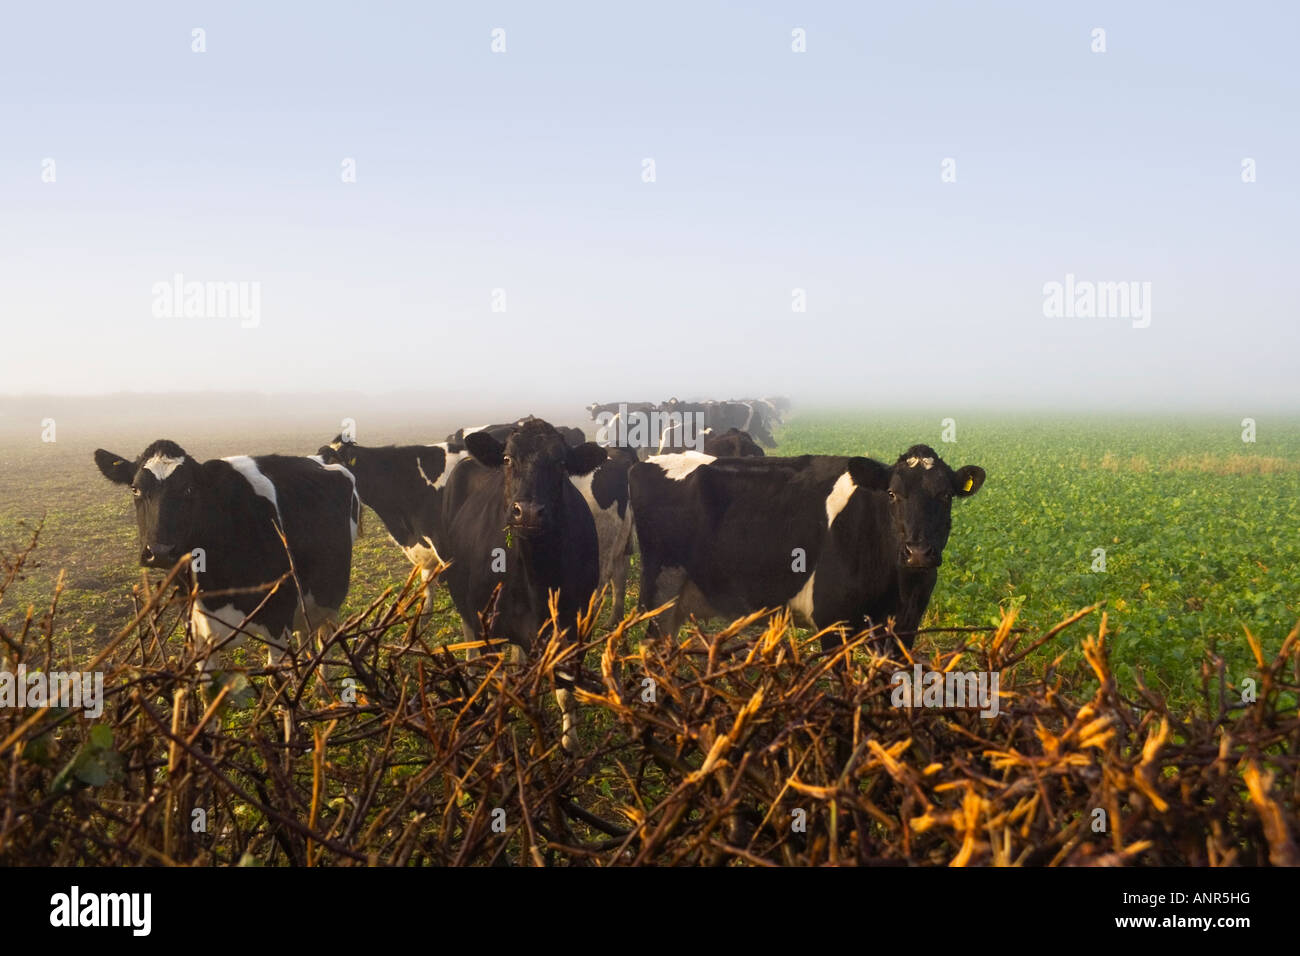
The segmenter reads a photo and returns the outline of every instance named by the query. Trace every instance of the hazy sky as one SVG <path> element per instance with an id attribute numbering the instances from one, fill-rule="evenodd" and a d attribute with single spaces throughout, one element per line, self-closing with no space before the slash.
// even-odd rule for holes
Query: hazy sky
<path id="1" fill-rule="evenodd" d="M 809 404 L 1008 403 L 1023 406 L 1223 407 L 1246 415 L 1263 405 L 1300 407 L 1300 200 L 1300 68 L 1296 4 L 1096 3 L 530 3 L 154 3 L 8 4 L 0 44 L 0 393 L 210 389 L 394 391 L 588 401 L 785 393 Z M 1150 283 L 1149 318 L 1045 316 L 1045 283 L 1076 281 Z M 229 316 L 156 316 L 156 283 L 245 283 L 261 297 L 254 329 Z M 792 52 L 794 29 L 806 30 L 806 53 Z M 493 29 L 504 29 L 505 53 L 492 52 Z M 203 28 L 206 53 L 192 52 L 194 28 Z M 806 290 L 806 312 L 793 312 L 794 289 Z M 1095 27 L 1105 29 L 1105 53 L 1093 52 Z M 1256 182 L 1243 183 L 1243 159 L 1253 159 Z M 941 180 L 946 158 L 955 161 L 956 182 Z M 493 312 L 494 289 L 504 290 L 506 312 Z"/>

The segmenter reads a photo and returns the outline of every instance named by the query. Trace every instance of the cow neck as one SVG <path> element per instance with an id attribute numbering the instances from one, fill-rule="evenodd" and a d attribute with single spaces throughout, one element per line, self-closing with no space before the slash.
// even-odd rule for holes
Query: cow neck
<path id="1" fill-rule="evenodd" d="M 516 535 L 514 539 L 524 566 L 535 583 L 551 587 L 559 586 L 562 580 L 562 570 L 564 559 L 564 538 L 562 530 L 565 526 L 566 515 L 562 504 L 548 530 L 530 536 Z"/>
<path id="2" fill-rule="evenodd" d="M 515 541 L 524 565 L 528 570 L 530 576 L 549 584 L 560 581 L 560 569 L 563 556 L 563 545 L 562 536 L 557 529 L 528 536 L 516 535 Z"/>

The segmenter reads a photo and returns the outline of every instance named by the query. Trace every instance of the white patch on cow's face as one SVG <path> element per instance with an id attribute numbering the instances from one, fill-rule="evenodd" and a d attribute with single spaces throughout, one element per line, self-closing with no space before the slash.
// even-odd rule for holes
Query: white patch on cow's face
<path id="1" fill-rule="evenodd" d="M 915 456 L 907 458 L 906 463 L 911 467 L 915 467 L 919 466 L 926 470 L 931 469 L 936 461 L 933 457 L 926 457 L 922 458 Z"/>
<path id="2" fill-rule="evenodd" d="M 151 472 L 160 483 L 165 480 L 184 462 L 184 458 L 167 457 L 160 454 L 156 454 L 141 466 Z"/>
<path id="3" fill-rule="evenodd" d="M 270 501 L 275 507 L 277 518 L 279 517 L 278 499 L 274 485 L 266 475 L 262 473 L 253 459 L 248 456 L 233 456 L 222 459 L 229 464 L 241 475 L 246 479 L 256 494 Z"/>
<path id="4" fill-rule="evenodd" d="M 816 627 L 813 617 L 814 606 L 813 601 L 815 570 L 809 574 L 806 582 L 799 592 L 786 605 L 800 624 L 811 627 Z"/>
<path id="5" fill-rule="evenodd" d="M 835 519 L 847 504 L 851 496 L 857 487 L 847 471 L 840 475 L 826 499 L 826 511 L 828 519 L 828 528 L 832 525 Z"/>
<path id="6" fill-rule="evenodd" d="M 647 462 L 657 465 L 670 480 L 681 481 L 700 466 L 714 462 L 717 457 L 694 451 L 687 451 L 679 453 L 648 457 Z"/>

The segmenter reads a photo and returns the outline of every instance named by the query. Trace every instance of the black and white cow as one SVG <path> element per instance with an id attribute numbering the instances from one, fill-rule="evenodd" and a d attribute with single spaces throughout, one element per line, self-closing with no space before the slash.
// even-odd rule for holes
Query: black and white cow
<path id="1" fill-rule="evenodd" d="M 707 425 L 715 431 L 723 431 L 733 428 L 743 431 L 751 435 L 766 447 L 774 447 L 776 443 L 771 430 L 776 421 L 776 408 L 763 400 L 746 399 L 711 403 L 705 414 Z"/>
<path id="2" fill-rule="evenodd" d="M 910 647 L 933 590 L 951 526 L 952 498 L 975 495 L 985 480 L 984 470 L 971 464 L 953 472 L 928 445 L 910 447 L 892 466 L 863 457 L 717 458 L 694 452 L 652 458 L 632 468 L 629 487 L 642 559 L 641 606 L 648 609 L 676 600 L 667 628 L 671 635 L 689 615 L 738 617 L 763 608 L 788 607 L 799 622 L 819 629 L 842 623 L 852 632 L 893 619 L 895 633 Z M 824 648 L 836 645 L 838 637 L 823 637 Z"/>
<path id="3" fill-rule="evenodd" d="M 360 499 L 378 515 L 393 541 L 420 571 L 425 591 L 425 617 L 433 608 L 431 580 L 434 573 L 445 561 L 446 546 L 443 537 L 443 492 L 449 475 L 468 454 L 463 444 L 451 441 L 429 445 L 367 447 L 346 440 L 340 434 L 330 443 L 321 447 L 317 453 L 325 462 L 344 466 L 354 475 Z"/>
<path id="4" fill-rule="evenodd" d="M 432 445 L 368 447 L 345 441 L 339 436 L 318 451 L 326 461 L 342 464 L 354 472 L 360 497 L 378 516 L 394 541 L 420 570 L 425 583 L 426 611 L 433 606 L 429 582 L 435 570 L 450 559 L 444 536 L 443 490 L 451 473 L 469 454 L 464 443 L 468 435 L 485 434 L 502 444 L 531 418 L 516 423 L 460 429 L 444 442 Z M 609 457 L 594 472 L 569 478 L 588 504 L 596 524 L 600 551 L 600 585 L 610 584 L 616 620 L 624 615 L 633 523 L 628 501 L 627 474 L 636 457 L 629 451 L 610 449 Z M 583 444 L 581 430 L 563 427 L 555 429 L 571 448 Z"/>
<path id="5" fill-rule="evenodd" d="M 99 449 L 93 455 L 100 470 L 110 481 L 131 487 L 140 539 L 140 565 L 168 569 L 185 554 L 195 554 L 191 568 L 199 593 L 191 616 L 194 635 L 217 646 L 238 644 L 249 633 L 270 645 L 272 661 L 283 655 L 295 630 L 309 636 L 333 625 L 349 587 L 351 555 L 361 508 L 351 473 L 314 457 L 242 456 L 198 462 L 174 442 L 159 439 L 134 460 Z M 269 597 L 261 591 L 205 597 L 205 594 L 272 584 L 292 568 L 294 574 Z M 207 667 L 215 666 L 215 655 L 208 655 Z"/>
<path id="6" fill-rule="evenodd" d="M 450 476 L 444 501 L 444 517 L 451 560 L 442 577 L 450 592 L 468 638 L 501 638 L 527 649 L 549 620 L 549 594 L 557 591 L 558 622 L 563 631 L 575 635 L 578 615 L 585 611 L 597 587 L 600 567 L 596 526 L 590 509 L 572 480 L 590 475 L 606 458 L 606 450 L 592 442 L 571 448 L 557 430 L 542 420 L 532 420 L 510 434 L 504 444 L 482 431 L 465 436 L 471 459 L 460 464 Z M 564 715 L 564 747 L 572 749 L 573 709 L 570 681 L 562 673 L 557 698 Z"/>
<path id="7" fill-rule="evenodd" d="M 703 453 L 717 458 L 729 457 L 762 457 L 766 454 L 747 432 L 733 427 L 722 433 L 716 433 L 711 430 L 705 432 L 703 444 Z"/>

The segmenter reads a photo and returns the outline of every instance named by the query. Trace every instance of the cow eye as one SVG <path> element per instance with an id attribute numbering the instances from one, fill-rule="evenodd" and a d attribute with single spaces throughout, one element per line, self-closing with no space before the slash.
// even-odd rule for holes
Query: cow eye
<path id="1" fill-rule="evenodd" d="M 897 501 L 897 496 L 893 489 L 888 489 L 888 496 L 891 501 Z"/>
<path id="2" fill-rule="evenodd" d="M 141 495 L 141 491 L 139 487 L 135 486 L 131 486 L 131 492 L 133 496 L 138 497 Z"/>
<path id="3" fill-rule="evenodd" d="M 504 464 L 510 464 L 512 459 L 509 455 L 504 455 L 502 460 Z"/>

